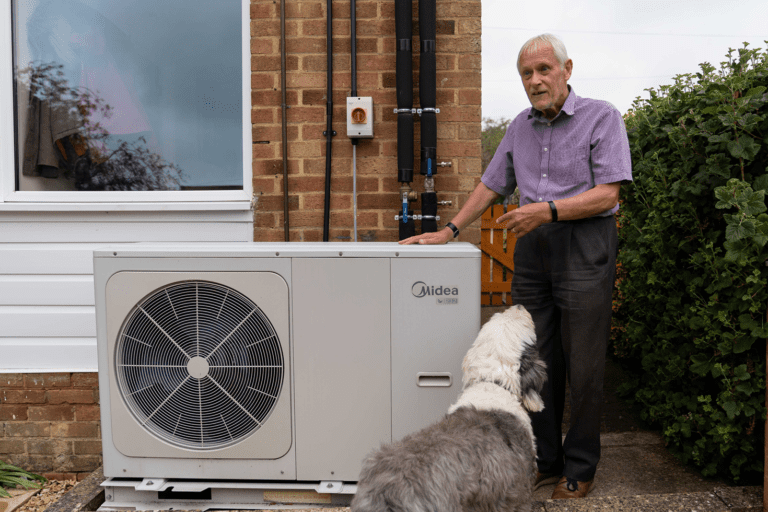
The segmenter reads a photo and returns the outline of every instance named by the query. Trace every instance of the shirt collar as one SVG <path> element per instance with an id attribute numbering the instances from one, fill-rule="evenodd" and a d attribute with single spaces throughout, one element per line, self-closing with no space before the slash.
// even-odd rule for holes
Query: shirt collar
<path id="1" fill-rule="evenodd" d="M 563 114 L 571 116 L 574 115 L 576 103 L 578 97 L 570 85 L 566 85 L 569 91 L 569 94 L 561 110 L 553 120 L 549 120 L 542 115 L 542 112 L 532 107 L 530 109 L 527 118 L 529 119 L 533 118 L 538 121 L 549 123 L 555 120 Z"/>

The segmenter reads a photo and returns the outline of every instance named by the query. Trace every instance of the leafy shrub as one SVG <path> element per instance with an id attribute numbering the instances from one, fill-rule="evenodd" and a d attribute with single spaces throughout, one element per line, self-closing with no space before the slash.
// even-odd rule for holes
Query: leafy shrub
<path id="1" fill-rule="evenodd" d="M 18 485 L 25 489 L 34 488 L 41 488 L 40 482 L 46 482 L 45 478 L 4 462 L 0 460 L 0 497 L 10 497 L 10 493 L 4 489 L 6 488 L 15 489 Z"/>
<path id="2" fill-rule="evenodd" d="M 768 217 L 765 204 L 768 176 L 768 52 L 745 47 L 729 51 L 719 70 L 705 62 L 699 73 L 678 75 L 672 85 L 649 90 L 649 100 L 636 99 L 626 119 L 632 154 L 634 183 L 622 189 L 618 299 L 614 328 L 614 353 L 637 376 L 622 388 L 640 404 L 643 418 L 659 426 L 671 451 L 683 461 L 699 467 L 705 476 L 716 475 L 740 482 L 762 474 L 766 378 L 765 342 L 768 301 Z"/>

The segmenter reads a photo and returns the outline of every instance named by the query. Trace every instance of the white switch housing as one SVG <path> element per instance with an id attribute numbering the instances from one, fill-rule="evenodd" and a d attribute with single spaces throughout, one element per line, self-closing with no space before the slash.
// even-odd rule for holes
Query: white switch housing
<path id="1" fill-rule="evenodd" d="M 347 135 L 351 138 L 373 138 L 373 102 L 372 97 L 347 97 Z"/>

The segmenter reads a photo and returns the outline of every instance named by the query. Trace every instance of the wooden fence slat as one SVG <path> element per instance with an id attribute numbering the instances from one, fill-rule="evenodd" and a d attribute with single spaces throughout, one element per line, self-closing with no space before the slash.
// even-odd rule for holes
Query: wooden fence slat
<path id="1" fill-rule="evenodd" d="M 481 305 L 507 306 L 511 305 L 510 293 L 513 268 L 513 254 L 516 237 L 494 221 L 509 209 L 513 209 L 517 206 L 493 205 L 484 212 L 481 219 L 481 249 L 482 253 L 481 264 Z"/>

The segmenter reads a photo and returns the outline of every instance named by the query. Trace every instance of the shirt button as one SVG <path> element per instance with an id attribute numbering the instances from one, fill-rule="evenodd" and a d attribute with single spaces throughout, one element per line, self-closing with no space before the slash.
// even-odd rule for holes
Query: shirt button
<path id="1" fill-rule="evenodd" d="M 547 126 L 551 126 L 551 123 L 547 123 Z"/>
<path id="2" fill-rule="evenodd" d="M 542 200 L 541 196 L 540 198 L 538 198 L 539 201 L 543 201 Z"/>
<path id="3" fill-rule="evenodd" d="M 544 150 L 545 152 L 548 151 L 548 148 L 545 147 Z"/>
<path id="4" fill-rule="evenodd" d="M 546 178 L 548 176 L 545 174 L 541 175 Z"/>

